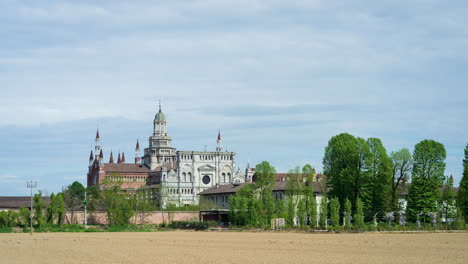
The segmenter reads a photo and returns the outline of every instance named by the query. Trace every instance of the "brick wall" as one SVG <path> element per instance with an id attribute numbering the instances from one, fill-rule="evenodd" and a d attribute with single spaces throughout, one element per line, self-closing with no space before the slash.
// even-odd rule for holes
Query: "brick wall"
<path id="1" fill-rule="evenodd" d="M 136 224 L 160 224 L 164 222 L 168 223 L 171 221 L 199 221 L 199 211 L 176 211 L 172 212 L 162 211 L 155 211 L 153 212 L 148 212 L 144 214 L 137 214 L 130 219 L 131 223 Z M 88 211 L 87 218 L 88 224 L 108 224 L 107 216 L 105 212 L 95 212 L 89 213 Z M 67 212 L 66 216 L 65 223 L 73 223 L 84 224 L 84 211 L 78 211 L 74 212 L 73 221 L 71 219 L 71 213 Z"/>

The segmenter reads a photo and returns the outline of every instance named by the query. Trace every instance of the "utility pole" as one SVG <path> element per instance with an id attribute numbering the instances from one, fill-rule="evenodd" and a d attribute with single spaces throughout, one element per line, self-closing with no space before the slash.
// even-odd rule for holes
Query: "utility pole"
<path id="1" fill-rule="evenodd" d="M 31 198 L 30 218 L 30 235 L 32 235 L 33 225 L 32 210 L 33 212 L 33 188 L 37 188 L 37 182 L 30 181 L 28 182 L 27 183 L 27 188 L 30 188 L 31 190 L 30 194 Z"/>
<path id="2" fill-rule="evenodd" d="M 84 195 L 84 202 L 83 200 L 84 208 L 84 226 L 86 230 L 87 220 L 87 194 L 85 190 Z"/>

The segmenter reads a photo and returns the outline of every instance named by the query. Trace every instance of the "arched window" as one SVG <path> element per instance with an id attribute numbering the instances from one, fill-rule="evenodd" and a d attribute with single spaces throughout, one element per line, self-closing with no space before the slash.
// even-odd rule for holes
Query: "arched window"
<path id="1" fill-rule="evenodd" d="M 183 171 L 181 181 L 186 181 L 186 173 L 184 172 Z"/>
<path id="2" fill-rule="evenodd" d="M 226 178 L 225 182 L 230 182 L 231 180 L 231 174 L 229 173 L 227 173 L 227 180 Z"/>
<path id="3" fill-rule="evenodd" d="M 222 175 L 221 180 L 224 182 L 226 182 L 226 173 L 223 172 Z"/>
<path id="4" fill-rule="evenodd" d="M 191 182 L 192 181 L 191 172 L 188 172 L 187 175 L 187 182 Z"/>

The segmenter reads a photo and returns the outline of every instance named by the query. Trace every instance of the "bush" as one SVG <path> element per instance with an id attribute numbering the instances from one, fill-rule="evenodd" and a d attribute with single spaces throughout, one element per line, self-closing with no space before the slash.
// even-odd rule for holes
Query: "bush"
<path id="1" fill-rule="evenodd" d="M 176 229 L 182 229 L 201 230 L 206 230 L 211 227 L 214 227 L 218 225 L 218 223 L 213 221 L 202 222 L 194 221 L 174 221 L 169 224 L 170 229 L 171 228 Z"/>

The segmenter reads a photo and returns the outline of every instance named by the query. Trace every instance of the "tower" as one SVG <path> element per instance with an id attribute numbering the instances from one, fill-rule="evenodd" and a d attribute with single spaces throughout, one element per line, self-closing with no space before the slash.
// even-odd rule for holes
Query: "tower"
<path id="1" fill-rule="evenodd" d="M 114 163 L 113 153 L 111 150 L 109 161 L 109 163 Z"/>
<path id="2" fill-rule="evenodd" d="M 141 163 L 140 150 L 139 141 L 137 140 L 135 151 L 135 164 L 139 164 Z"/>
<path id="3" fill-rule="evenodd" d="M 221 152 L 222 151 L 221 142 L 221 136 L 220 131 L 218 131 L 217 146 L 216 150 L 217 152 Z"/>
<path id="4" fill-rule="evenodd" d="M 161 104 L 159 104 L 159 110 L 155 116 L 153 123 L 153 134 L 149 138 L 149 147 L 145 149 L 144 156 L 144 164 L 148 166 L 152 170 L 156 169 L 157 167 L 162 166 L 163 161 L 174 162 L 176 161 L 176 152 L 175 148 L 172 148 L 171 143 L 172 140 L 170 136 L 167 135 L 167 125 L 166 118 L 161 108 Z"/>
<path id="5" fill-rule="evenodd" d="M 95 159 L 98 160 L 100 159 L 100 154 L 102 153 L 102 149 L 100 143 L 100 139 L 99 130 L 97 129 L 95 140 Z"/>
<path id="6" fill-rule="evenodd" d="M 159 102 L 159 110 L 155 117 L 154 121 L 153 122 L 154 127 L 153 128 L 153 135 L 160 135 L 167 136 L 167 124 L 165 116 L 162 111 L 161 109 L 161 105 Z"/>
<path id="7" fill-rule="evenodd" d="M 89 166 L 93 166 L 92 165 L 94 161 L 93 151 L 91 149 L 89 160 Z"/>

